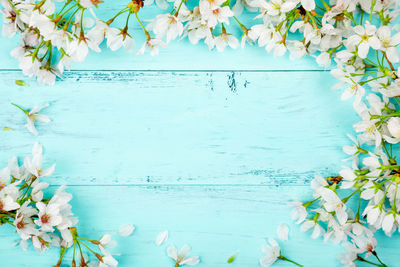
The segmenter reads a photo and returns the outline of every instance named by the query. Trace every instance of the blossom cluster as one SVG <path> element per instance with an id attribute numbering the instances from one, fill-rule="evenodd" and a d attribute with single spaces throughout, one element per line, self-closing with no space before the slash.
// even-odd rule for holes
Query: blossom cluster
<path id="1" fill-rule="evenodd" d="M 153 1 L 130 0 L 112 19 L 104 20 L 96 17 L 94 10 L 101 2 L 97 0 L 0 0 L 4 20 L 3 33 L 9 36 L 20 33 L 22 41 L 11 53 L 17 59 L 24 74 L 37 77 L 39 82 L 52 84 L 73 62 L 83 62 L 90 51 L 100 52 L 100 46 L 104 41 L 108 48 L 114 51 L 123 47 L 129 52 L 134 51 L 135 43 L 129 31 L 130 19 L 135 17 L 147 40 L 136 54 L 143 54 L 147 48 L 153 56 L 158 54 L 158 49 L 175 39 L 187 37 L 192 44 L 203 42 L 211 49 L 222 51 L 228 47 L 233 48 L 254 44 L 277 56 L 288 54 L 292 60 L 311 55 L 319 66 L 332 69 L 331 74 L 340 81 L 333 88 L 343 90 L 341 98 L 345 100 L 353 97 L 353 107 L 362 120 L 353 125 L 357 137 L 350 136 L 353 144 L 342 149 L 349 155 L 348 163 L 337 176 L 315 178 L 311 184 L 314 194 L 313 199 L 306 202 L 295 201 L 290 203 L 294 208 L 292 215 L 303 231 L 311 231 L 312 238 L 321 237 L 346 246 L 346 253 L 340 255 L 340 261 L 346 266 L 356 266 L 357 261 L 367 262 L 367 257 L 373 255 L 379 263 L 374 265 L 384 266 L 375 249 L 377 243 L 373 233 L 380 229 L 389 236 L 400 229 L 400 166 L 395 157 L 396 146 L 400 141 L 400 75 L 398 46 L 400 42 L 400 28 L 396 22 L 399 12 L 399 1 L 393 0 L 235 0 L 200 0 L 194 4 L 183 0 L 172 1 L 156 0 L 158 7 L 171 11 L 156 16 L 148 25 L 144 25 L 138 15 L 145 5 Z M 13 183 L 8 185 L 1 209 L 14 211 L 23 206 L 15 192 L 17 178 L 13 178 Z M 36 228 L 52 229 L 56 227 L 62 234 L 65 218 L 61 216 L 47 228 L 37 224 L 38 219 L 31 219 Z M 241 14 L 255 17 L 254 25 L 246 25 L 238 19 Z M 122 28 L 112 27 L 115 20 L 122 15 L 126 15 L 126 22 Z M 50 202 L 37 205 L 38 217 Z M 236 25 L 242 33 L 240 41 L 234 34 Z M 45 171 L 30 174 L 37 179 Z M 66 207 L 67 218 L 71 217 Z M 55 195 L 64 194 L 62 190 Z"/>
<path id="2" fill-rule="evenodd" d="M 19 61 L 19 66 L 25 75 L 37 77 L 40 83 L 53 84 L 57 76 L 61 76 L 65 69 L 69 70 L 72 62 L 84 62 L 90 51 L 101 52 L 100 46 L 104 41 L 110 50 L 115 51 L 123 47 L 129 52 L 135 51 L 135 41 L 130 33 L 131 19 L 135 17 L 147 40 L 136 53 L 143 54 L 147 48 L 152 55 L 157 55 L 161 46 L 166 46 L 171 40 L 187 37 L 192 44 L 202 41 L 211 49 L 222 51 L 227 47 L 237 48 L 246 44 L 256 44 L 277 56 L 283 56 L 288 50 L 292 59 L 303 57 L 307 54 L 313 55 L 320 66 L 329 67 L 333 59 L 342 62 L 351 60 L 353 55 L 358 58 L 354 64 L 358 73 L 363 70 L 358 69 L 371 49 L 382 51 L 395 62 L 399 59 L 396 47 L 400 41 L 389 24 L 395 20 L 398 12 L 396 0 L 375 1 L 367 0 L 333 0 L 329 2 L 321 1 L 322 5 L 318 6 L 314 0 L 237 0 L 233 3 L 229 0 L 200 0 L 194 4 L 184 0 L 176 0 L 171 4 L 166 0 L 155 1 L 161 9 L 171 9 L 169 12 L 157 15 L 148 25 L 144 25 L 138 15 L 145 5 L 153 4 L 151 0 L 132 0 L 116 14 L 107 20 L 99 19 L 94 11 L 103 1 L 95 0 L 1 0 L 4 23 L 3 28 L 3 35 L 12 37 L 18 32 L 21 37 L 21 44 L 10 53 Z M 241 14 L 254 17 L 254 25 L 245 25 L 238 19 Z M 126 16 L 125 24 L 119 29 L 115 22 L 120 16 Z M 377 29 L 368 17 L 378 18 L 382 25 Z M 234 35 L 235 25 L 242 32 L 241 41 Z M 344 47 L 346 52 L 338 53 Z M 353 79 L 356 83 L 361 77 Z M 336 73 L 340 77 L 346 74 Z"/>
<path id="3" fill-rule="evenodd" d="M 98 240 L 90 240 L 79 235 L 76 226 L 78 220 L 71 211 L 71 205 L 72 194 L 65 192 L 65 186 L 61 186 L 49 197 L 47 197 L 48 193 L 43 191 L 49 187 L 48 183 L 43 181 L 52 174 L 55 169 L 55 164 L 46 169 L 42 167 L 43 149 L 40 144 L 35 143 L 32 150 L 32 155 L 26 156 L 22 165 L 20 165 L 17 157 L 10 158 L 8 162 L 8 166 L 0 171 L 0 225 L 8 224 L 14 227 L 20 239 L 18 243 L 25 251 L 31 243 L 35 249 L 41 252 L 51 247 L 58 247 L 60 250 L 60 258 L 55 266 L 61 266 L 63 259 L 69 248 L 73 248 L 73 253 L 71 266 L 100 266 L 104 267 L 111 266 L 117 266 L 118 263 L 107 249 L 114 243 L 110 234 L 106 234 Z M 93 255 L 91 260 L 86 251 Z M 77 252 L 79 258 L 75 259 L 75 252 Z"/>
<path id="4" fill-rule="evenodd" d="M 320 20 L 315 17 L 314 23 L 311 15 L 309 22 L 301 21 L 294 21 L 289 30 L 297 29 L 304 34 L 304 41 L 293 41 L 287 47 L 293 57 L 301 57 L 305 54 L 314 55 L 318 64 L 324 67 L 330 67 L 332 60 L 336 63 L 330 73 L 339 80 L 333 89 L 344 89 L 341 98 L 344 100 L 353 98 L 353 107 L 362 120 L 353 125 L 357 137 L 349 135 L 353 144 L 343 147 L 343 151 L 350 156 L 344 160 L 352 162 L 339 171 L 339 176 L 322 178 L 317 176 L 311 183 L 314 198 L 306 203 L 295 201 L 288 203 L 294 207 L 292 216 L 301 227 L 301 231 L 311 231 L 312 238 L 323 236 L 325 241 L 331 240 L 335 243 L 342 243 L 347 250 L 339 257 L 344 266 L 356 266 L 357 261 L 369 262 L 364 258 L 374 255 L 380 266 L 385 266 L 378 257 L 375 250 L 377 242 L 373 234 L 380 229 L 390 237 L 400 227 L 400 165 L 397 164 L 394 147 L 400 140 L 400 121 L 398 109 L 400 92 L 400 69 L 396 69 L 396 64 L 400 61 L 397 47 L 400 42 L 400 34 L 394 24 L 399 10 L 397 1 L 337 1 L 336 5 L 328 7 Z"/>

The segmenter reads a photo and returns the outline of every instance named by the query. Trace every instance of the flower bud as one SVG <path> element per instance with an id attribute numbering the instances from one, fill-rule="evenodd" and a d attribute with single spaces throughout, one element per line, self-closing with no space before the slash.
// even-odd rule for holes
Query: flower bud
<path id="1" fill-rule="evenodd" d="M 130 2 L 127 6 L 131 11 L 132 12 L 137 13 L 140 9 L 141 8 L 143 7 L 144 3 L 144 1 L 140 0 L 134 0 Z"/>

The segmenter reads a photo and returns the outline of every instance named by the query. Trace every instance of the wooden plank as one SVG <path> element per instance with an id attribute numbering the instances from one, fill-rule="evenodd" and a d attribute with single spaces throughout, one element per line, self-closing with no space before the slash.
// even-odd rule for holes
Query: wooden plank
<path id="1" fill-rule="evenodd" d="M 186 39 L 172 41 L 167 48 L 161 48 L 159 56 L 151 57 L 148 53 L 140 56 L 135 55 L 136 51 L 140 48 L 145 40 L 143 31 L 133 16 L 130 22 L 130 32 L 136 43 L 136 48 L 135 53 L 129 54 L 122 50 L 113 53 L 102 44 L 103 53 L 98 53 L 92 52 L 84 63 L 77 63 L 73 64 L 73 69 L 80 70 L 320 70 L 314 59 L 310 57 L 300 60 L 291 61 L 287 55 L 277 60 L 263 48 L 256 46 L 251 47 L 247 45 L 245 49 L 236 49 L 238 50 L 227 49 L 223 54 L 216 51 L 210 51 L 204 43 L 193 45 Z M 19 42 L 18 38 L 8 39 L 2 38 L 0 44 L 0 69 L 18 69 L 18 65 L 15 59 L 11 58 L 9 53 Z M 98 17 L 107 20 L 117 13 L 126 5 L 126 1 L 120 0 L 114 0 L 112 1 L 107 1 L 96 11 Z M 148 6 L 140 12 L 139 16 L 144 20 L 149 20 L 154 18 L 159 14 L 167 12 L 159 9 L 155 6 Z M 259 20 L 253 20 L 254 14 L 247 14 L 246 16 L 242 16 L 241 20 L 249 27 L 255 23 L 263 23 Z M 240 29 L 233 19 L 227 30 L 241 37 Z M 114 27 L 123 27 L 126 17 L 122 15 L 120 20 L 116 20 Z"/>
<path id="2" fill-rule="evenodd" d="M 351 125 L 358 120 L 351 108 L 351 102 L 340 102 L 339 93 L 329 90 L 334 80 L 328 72 L 180 72 L 91 71 L 83 72 L 70 72 L 53 87 L 21 87 L 13 84 L 22 74 L 14 71 L 1 71 L 0 76 L 1 110 L 0 127 L 11 127 L 15 131 L 0 131 L 0 163 L 6 164 L 6 159 L 13 155 L 25 155 L 29 153 L 34 140 L 44 143 L 46 150 L 46 164 L 56 161 L 55 183 L 76 185 L 125 184 L 248 184 L 274 185 L 289 184 L 304 185 L 317 173 L 324 175 L 336 174 L 342 164 L 341 160 L 346 156 L 341 150 L 341 146 L 350 142 L 344 134 L 352 131 Z M 40 135 L 36 139 L 24 128 L 25 118 L 23 113 L 10 104 L 12 101 L 27 108 L 48 102 L 52 105 L 43 111 L 53 120 L 49 125 L 38 124 Z"/>
<path id="3" fill-rule="evenodd" d="M 290 226 L 290 238 L 288 242 L 280 242 L 286 256 L 295 259 L 308 267 L 337 266 L 336 256 L 341 251 L 340 247 L 329 243 L 324 245 L 322 239 L 312 240 L 307 233 L 301 233 L 298 227 L 290 221 L 290 208 L 284 202 L 297 198 L 306 200 L 311 195 L 310 190 L 300 186 L 261 187 L 257 186 L 142 186 L 76 186 L 67 189 L 74 194 L 73 206 L 76 213 L 80 218 L 79 233 L 96 239 L 105 232 L 117 231 L 119 226 L 126 223 L 133 223 L 137 228 L 133 236 L 126 239 L 116 238 L 121 243 L 114 252 L 122 253 L 120 266 L 174 266 L 165 255 L 166 246 L 170 244 L 181 246 L 186 243 L 192 246 L 194 255 L 199 255 L 203 262 L 197 266 L 217 267 L 229 266 L 225 261 L 235 252 L 239 253 L 237 260 L 232 266 L 256 267 L 262 254 L 260 248 L 267 237 L 276 237 L 276 227 L 284 222 Z M 0 228 L 2 263 L 6 266 L 49 266 L 58 255 L 55 249 L 41 256 L 34 251 L 22 252 L 10 244 L 17 237 L 10 235 L 9 229 Z M 386 239 L 380 231 L 377 235 L 379 240 L 378 251 L 388 266 L 396 266 L 399 259 L 397 249 L 400 244 L 400 240 L 395 238 Z M 167 228 L 170 232 L 170 237 L 166 245 L 157 248 L 154 242 L 157 234 Z M 291 266 L 284 263 L 275 266 Z"/>

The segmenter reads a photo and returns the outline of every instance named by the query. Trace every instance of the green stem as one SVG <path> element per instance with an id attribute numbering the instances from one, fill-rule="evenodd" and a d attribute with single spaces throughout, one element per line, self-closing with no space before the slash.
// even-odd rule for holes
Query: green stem
<path id="1" fill-rule="evenodd" d="M 12 105 L 18 108 L 23 111 L 26 115 L 29 115 L 29 112 L 18 105 L 14 103 L 11 103 Z"/>
<path id="2" fill-rule="evenodd" d="M 108 20 L 107 24 L 109 25 L 120 15 L 130 10 L 128 9 L 130 8 L 125 8 L 123 9 L 116 14 L 115 16 Z"/>
<path id="3" fill-rule="evenodd" d="M 384 165 L 380 167 L 378 167 L 378 169 L 385 170 L 390 170 L 400 168 L 400 165 Z"/>
<path id="4" fill-rule="evenodd" d="M 150 38 L 150 34 L 148 32 L 145 28 L 138 16 L 136 11 L 135 14 L 135 15 L 138 21 L 144 32 L 148 41 L 149 40 L 152 38 Z"/>
<path id="5" fill-rule="evenodd" d="M 357 256 L 357 260 L 359 260 L 359 261 L 367 263 L 375 266 L 382 267 L 386 267 L 386 265 L 383 265 L 372 262 L 365 259 L 359 256 Z"/>
<path id="6" fill-rule="evenodd" d="M 175 11 L 175 16 L 178 16 L 180 9 L 184 1 L 185 0 L 181 0 L 181 1 L 178 7 L 176 13 Z"/>
<path id="7" fill-rule="evenodd" d="M 63 13 L 59 16 L 63 17 L 65 15 L 71 10 L 75 7 L 79 5 L 78 4 L 74 4 L 76 5 L 73 5 L 69 8 Z"/>
<path id="8" fill-rule="evenodd" d="M 382 262 L 378 256 L 375 250 L 374 252 L 371 253 L 376 257 L 376 258 L 382 266 L 387 267 L 387 265 Z M 396 189 L 397 191 L 397 188 Z"/>
<path id="9" fill-rule="evenodd" d="M 129 28 L 128 27 L 129 20 L 132 13 L 133 12 L 129 12 L 127 17 L 125 25 L 125 29 Z"/>
<path id="10" fill-rule="evenodd" d="M 96 255 L 98 253 L 95 252 L 83 242 L 78 240 L 76 241 L 78 242 L 84 246 L 92 253 Z"/>
<path id="11" fill-rule="evenodd" d="M 280 259 L 291 263 L 295 265 L 300 267 L 304 267 L 304 266 L 294 261 L 289 259 L 284 256 L 280 255 L 282 256 L 277 257 Z"/>

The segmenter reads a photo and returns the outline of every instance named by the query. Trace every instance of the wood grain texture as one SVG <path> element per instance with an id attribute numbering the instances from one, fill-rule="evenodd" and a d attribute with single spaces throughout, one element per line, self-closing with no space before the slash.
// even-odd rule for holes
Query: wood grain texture
<path id="1" fill-rule="evenodd" d="M 350 143 L 344 134 L 352 131 L 351 125 L 358 120 L 349 103 L 338 100 L 340 93 L 330 90 L 335 81 L 328 72 L 322 71 L 310 57 L 292 62 L 286 57 L 275 59 L 260 48 L 254 47 L 222 53 L 211 52 L 203 45 L 192 46 L 185 40 L 173 43 L 156 57 L 127 55 L 125 51 L 111 52 L 106 49 L 100 54 L 91 54 L 85 63 L 72 65 L 75 71 L 66 72 L 54 87 L 38 86 L 35 81 L 22 76 L 15 61 L 8 53 L 19 41 L 15 38 L 0 40 L 0 128 L 9 127 L 15 131 L 0 131 L 0 166 L 5 165 L 9 157 L 16 155 L 25 156 L 29 153 L 34 142 L 38 141 L 45 146 L 45 165 L 57 162 L 56 173 L 48 181 L 55 185 L 68 184 L 68 192 L 74 193 L 73 210 L 80 219 L 79 228 L 82 234 L 96 238 L 107 232 L 115 232 L 121 224 L 132 223 L 137 227 L 133 236 L 126 239 L 119 238 L 120 246 L 115 250 L 121 266 L 138 267 L 173 267 L 172 263 L 165 255 L 166 246 L 156 248 L 154 241 L 159 232 L 166 229 L 170 230 L 169 244 L 180 246 L 187 243 L 193 247 L 193 255 L 200 255 L 202 261 L 199 267 L 216 267 L 229 266 L 256 267 L 262 254 L 260 248 L 267 237 L 276 237 L 276 227 L 283 221 L 291 226 L 291 240 L 282 244 L 287 257 L 294 258 L 308 267 L 323 267 L 340 266 L 335 258 L 341 247 L 310 239 L 308 234 L 300 233 L 299 228 L 291 223 L 286 201 L 294 199 L 307 200 L 311 194 L 307 184 L 315 174 L 326 175 L 336 174 L 343 162 L 342 145 Z M 54 264 L 58 251 L 54 249 L 40 255 L 34 251 L 22 252 L 10 244 L 18 237 L 6 227 L 0 227 L 1 266 L 14 267 L 40 267 Z M 39 137 L 32 136 L 24 127 L 24 115 L 9 103 L 30 107 L 48 102 L 52 105 L 43 111 L 53 120 L 49 125 L 38 124 Z M 379 249 L 385 262 L 394 267 L 400 261 L 397 251 L 399 244 L 398 236 L 389 240 L 378 232 Z M 101 18 L 108 18 L 124 6 L 124 0 L 107 1 L 97 14 Z M 132 22 L 132 33 L 139 47 L 144 40 L 138 26 Z M 153 17 L 157 9 L 148 6 L 141 15 L 144 19 Z M 31 86 L 21 87 L 14 85 L 17 79 L 24 79 Z M 231 266 L 225 262 L 235 252 L 240 254 Z M 277 266 L 291 266 L 280 262 Z"/>
<path id="2" fill-rule="evenodd" d="M 257 186 L 163 186 L 75 186 L 68 189 L 76 195 L 73 201 L 76 213 L 80 218 L 80 231 L 94 238 L 100 237 L 101 233 L 115 231 L 123 223 L 134 223 L 137 227 L 132 237 L 124 239 L 116 237 L 120 244 L 114 251 L 124 254 L 118 258 L 122 266 L 146 266 L 163 267 L 174 266 L 166 256 L 166 247 L 170 244 L 181 246 L 186 243 L 190 244 L 193 250 L 193 255 L 200 255 L 203 262 L 197 266 L 215 267 L 230 266 L 239 266 L 254 267 L 258 266 L 258 260 L 262 255 L 260 248 L 267 237 L 276 237 L 276 227 L 285 220 L 290 226 L 290 242 L 281 242 L 285 254 L 309 267 L 338 266 L 335 255 L 342 250 L 333 244 L 322 245 L 322 240 L 312 240 L 307 234 L 299 232 L 298 226 L 291 223 L 289 216 L 290 209 L 284 202 L 296 198 L 307 198 L 311 192 L 299 186 L 262 187 Z M 45 256 L 31 251 L 23 253 L 11 245 L 13 239 L 10 235 L 9 229 L 0 229 L 0 250 L 4 255 L 2 259 L 21 267 L 51 266 L 56 255 L 56 251 L 45 252 Z M 390 242 L 381 242 L 379 246 L 383 260 L 394 267 L 399 258 L 397 251 L 400 241 L 393 238 Z M 167 228 L 170 232 L 170 238 L 165 245 L 158 247 L 154 244 L 157 234 Z M 234 265 L 227 264 L 227 259 L 235 252 L 239 253 Z M 379 241 L 386 240 L 382 234 L 378 234 Z M 290 266 L 284 262 L 275 266 Z M 26 259 L 20 259 L 21 255 L 25 255 Z"/>
<path id="3" fill-rule="evenodd" d="M 324 175 L 334 175 L 343 163 L 344 156 L 340 146 L 349 142 L 345 135 L 357 119 L 348 103 L 338 101 L 338 92 L 331 91 L 328 86 L 320 86 L 326 81 L 334 82 L 328 72 L 294 72 L 289 75 L 285 72 L 121 72 L 88 71 L 67 73 L 63 81 L 59 81 L 54 87 L 27 87 L 9 86 L 1 90 L 4 97 L 0 101 L 3 112 L 0 116 L 1 127 L 10 127 L 16 131 L 2 131 L 0 135 L 9 141 L 1 144 L 0 159 L 5 164 L 8 155 L 29 153 L 33 138 L 24 128 L 24 114 L 9 103 L 14 102 L 26 107 L 49 102 L 51 106 L 43 111 L 54 121 L 47 125 L 37 124 L 40 135 L 37 140 L 45 145 L 48 160 L 58 162 L 54 183 L 59 184 L 87 185 L 96 184 L 252 184 L 275 185 L 288 184 L 305 185 L 317 173 Z M 17 72 L 3 72 L 2 84 L 10 84 L 21 75 Z"/>

